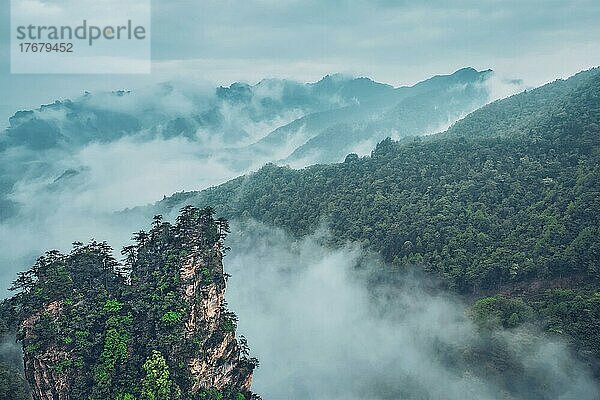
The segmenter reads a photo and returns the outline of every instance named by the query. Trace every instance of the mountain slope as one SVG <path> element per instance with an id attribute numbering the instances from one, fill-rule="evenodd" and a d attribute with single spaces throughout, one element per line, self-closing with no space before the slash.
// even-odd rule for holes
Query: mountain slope
<path id="1" fill-rule="evenodd" d="M 570 333 L 578 343 L 599 356 L 600 340 L 595 329 L 600 325 L 600 305 L 597 300 L 600 281 L 600 216 L 600 71 L 595 69 L 581 73 L 566 81 L 558 81 L 489 105 L 469 115 L 442 134 L 398 143 L 388 140 L 381 142 L 369 157 L 348 156 L 343 164 L 313 166 L 300 171 L 268 164 L 258 172 L 201 192 L 180 194 L 176 201 L 169 199 L 156 205 L 163 212 L 174 204 L 222 204 L 218 211 L 231 218 L 252 218 L 285 228 L 296 235 L 308 234 L 323 223 L 327 224 L 335 242 L 358 241 L 376 251 L 398 270 L 416 265 L 437 275 L 448 287 L 471 296 L 501 293 L 512 296 L 523 296 L 549 330 Z M 580 305 L 571 307 L 572 313 L 562 313 L 560 304 L 571 301 Z M 495 307 L 502 307 L 499 301 L 489 301 Z M 557 289 L 574 290 L 563 293 Z"/>
<path id="2" fill-rule="evenodd" d="M 255 173 L 198 193 L 181 194 L 185 202 L 224 204 L 221 209 L 230 217 L 249 216 L 286 227 L 299 234 L 307 233 L 325 219 L 340 239 L 360 239 L 372 244 L 389 261 L 400 263 L 403 257 L 422 252 L 402 248 L 406 241 L 421 242 L 424 252 L 437 259 L 442 252 L 448 257 L 452 252 L 442 246 L 427 247 L 420 235 L 424 233 L 440 237 L 439 227 L 454 230 L 443 235 L 448 239 L 459 233 L 455 230 L 477 222 L 473 235 L 485 234 L 478 240 L 507 241 L 502 247 L 535 248 L 534 231 L 526 231 L 519 237 L 504 219 L 524 220 L 541 230 L 550 223 L 552 214 L 559 213 L 559 222 L 572 224 L 564 229 L 595 229 L 596 216 L 588 212 L 587 206 L 597 207 L 596 203 L 586 204 L 593 199 L 598 158 L 598 70 L 593 70 L 574 77 L 566 83 L 560 81 L 495 103 L 473 113 L 443 134 L 398 144 L 387 140 L 379 144 L 370 157 L 360 158 L 350 155 L 343 164 L 322 165 L 296 170 L 270 165 Z M 498 270 L 499 276 L 472 276 L 460 287 L 487 287 L 510 281 L 510 272 Z M 521 113 L 514 127 L 503 118 L 503 112 L 526 103 L 531 111 Z M 464 263 L 456 262 L 455 269 L 466 275 Z M 529 260 L 522 273 L 529 276 L 531 267 Z M 426 214 L 420 218 L 410 213 L 415 211 Z M 575 232 L 570 232 L 570 242 L 579 235 Z M 527 214 L 536 209 L 536 220 Z M 395 228 L 377 230 L 377 225 Z M 425 221 L 436 222 L 429 229 Z M 507 134 L 493 135 L 493 130 Z M 446 273 L 454 270 L 445 265 Z M 450 218 L 458 213 L 460 220 Z M 539 248 L 551 243 L 541 242 Z"/>
<path id="3" fill-rule="evenodd" d="M 474 110 L 489 101 L 489 92 L 485 82 L 493 74 L 490 70 L 479 72 L 471 68 L 464 68 L 450 75 L 437 76 L 410 87 L 403 87 L 388 91 L 384 95 L 362 101 L 357 99 L 356 103 L 342 108 L 315 114 L 310 114 L 276 130 L 250 148 L 259 149 L 281 146 L 291 152 L 284 158 L 284 162 L 300 165 L 341 161 L 346 154 L 353 151 L 368 152 L 378 142 L 389 136 L 397 138 L 436 132 L 462 116 Z"/>
<path id="4" fill-rule="evenodd" d="M 478 72 L 468 67 L 450 75 L 435 77 L 410 87 L 395 88 L 369 79 L 330 75 L 317 82 L 305 84 L 286 80 L 263 80 L 254 85 L 239 83 L 213 89 L 178 83 L 166 83 L 135 92 L 121 90 L 110 93 L 86 94 L 75 100 L 58 101 L 35 110 L 17 112 L 10 120 L 10 127 L 0 134 L 0 220 L 6 220 L 20 212 L 35 215 L 41 210 L 27 210 L 29 199 L 48 198 L 50 204 L 61 195 L 89 198 L 96 178 L 101 177 L 106 169 L 97 166 L 112 155 L 119 159 L 146 159 L 148 153 L 157 152 L 150 160 L 162 178 L 153 179 L 147 201 L 179 189 L 189 190 L 200 186 L 207 187 L 279 160 L 303 166 L 318 162 L 340 162 L 349 151 L 366 152 L 387 135 L 396 137 L 430 133 L 489 101 L 489 92 L 486 82 L 492 71 Z M 172 184 L 175 173 L 169 164 L 183 153 L 190 163 L 213 166 L 210 173 L 200 175 L 191 183 Z M 114 176 L 119 177 L 132 169 L 107 161 Z M 136 200 L 122 197 L 128 207 L 140 203 Z M 102 181 L 96 186 L 107 187 Z"/>

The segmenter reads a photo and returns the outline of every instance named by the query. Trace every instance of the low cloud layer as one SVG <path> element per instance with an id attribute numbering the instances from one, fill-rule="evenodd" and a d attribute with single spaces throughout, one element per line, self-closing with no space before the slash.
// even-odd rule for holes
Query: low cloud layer
<path id="1" fill-rule="evenodd" d="M 571 358 L 563 343 L 541 337 L 525 330 L 499 332 L 492 339 L 482 338 L 465 314 L 465 304 L 447 293 L 434 290 L 426 279 L 406 276 L 393 284 L 367 284 L 380 270 L 376 259 L 367 255 L 356 245 L 333 250 L 322 245 L 326 234 L 322 233 L 294 241 L 281 231 L 252 223 L 236 225 L 228 243 L 233 249 L 225 259 L 226 270 L 233 275 L 229 280 L 227 298 L 231 308 L 240 315 L 239 332 L 247 337 L 253 353 L 262 363 L 255 375 L 254 390 L 268 399 L 358 400 L 363 399 L 511 399 L 593 399 L 598 390 L 584 367 Z M 507 388 L 497 376 L 485 376 L 474 366 L 452 358 L 478 348 L 486 340 L 492 340 L 498 348 L 508 349 L 506 356 L 520 371 L 523 381 L 516 380 Z"/>
<path id="2" fill-rule="evenodd" d="M 229 89 L 230 102 L 217 97 L 214 89 L 202 85 L 174 82 L 151 86 L 131 93 L 93 93 L 82 97 L 71 104 L 55 105 L 38 110 L 17 125 L 32 117 L 40 124 L 22 130 L 16 137 L 36 136 L 37 130 L 53 127 L 66 138 L 61 146 L 38 149 L 12 145 L 2 152 L 0 187 L 4 179 L 19 179 L 6 195 L 7 199 L 18 204 L 19 214 L 0 223 L 0 242 L 4 246 L 0 256 L 0 291 L 5 292 L 18 271 L 26 269 L 42 252 L 54 248 L 66 250 L 72 241 L 89 239 L 108 240 L 118 248 L 129 238 L 130 233 L 146 225 L 145 216 L 124 218 L 112 214 L 123 209 L 152 203 L 181 190 L 201 190 L 257 169 L 266 163 L 284 159 L 318 131 L 311 131 L 303 123 L 291 128 L 288 139 L 255 148 L 248 146 L 280 127 L 308 113 L 340 107 L 353 99 L 341 99 L 335 91 L 314 93 L 305 85 L 276 80 L 266 80 L 252 87 L 254 95 L 247 101 L 238 101 L 245 93 Z M 363 155 L 369 154 L 380 138 L 369 138 L 348 149 Z M 322 159 L 309 156 L 290 161 L 293 166 L 300 168 Z M 494 78 L 484 82 L 508 90 L 520 90 L 519 85 L 499 82 Z M 460 115 L 449 115 L 446 125 L 429 127 L 424 133 L 436 132 L 456 120 Z M 185 120 L 182 129 L 191 126 L 186 134 L 180 134 L 174 121 Z M 490 86 L 485 89 L 494 95 L 497 91 Z M 36 139 L 22 139 L 25 144 Z M 131 131 L 122 131 L 132 126 L 136 127 Z M 337 123 L 333 115 L 330 124 Z"/>

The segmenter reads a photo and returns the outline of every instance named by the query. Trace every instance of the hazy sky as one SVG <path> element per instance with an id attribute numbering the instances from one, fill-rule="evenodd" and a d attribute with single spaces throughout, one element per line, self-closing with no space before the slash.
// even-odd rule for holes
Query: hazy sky
<path id="1" fill-rule="evenodd" d="M 132 88 L 154 81 L 173 79 L 204 81 L 225 84 L 238 80 L 253 82 L 265 77 L 283 77 L 307 81 L 316 80 L 326 73 L 343 72 L 365 76 L 396 85 L 411 84 L 435 74 L 448 73 L 467 65 L 479 69 L 492 68 L 507 77 L 524 79 L 527 84 L 536 85 L 600 64 L 600 0 L 491 1 L 471 0 L 458 1 L 308 0 L 152 0 L 153 13 L 152 30 L 153 74 L 144 76 L 118 75 L 11 75 L 9 53 L 10 1 L 1 1 L 0 10 L 0 127 L 15 108 L 30 107 L 66 96 L 73 96 L 85 90 Z M 58 3 L 64 0 L 22 0 L 31 2 Z"/>

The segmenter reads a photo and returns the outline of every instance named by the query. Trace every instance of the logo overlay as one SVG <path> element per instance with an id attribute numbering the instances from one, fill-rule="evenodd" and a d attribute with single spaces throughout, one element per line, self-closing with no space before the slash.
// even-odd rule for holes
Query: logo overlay
<path id="1" fill-rule="evenodd" d="M 151 65 L 150 34 L 151 8 L 151 0 L 11 0 L 11 74 L 141 74 L 150 73 Z"/>

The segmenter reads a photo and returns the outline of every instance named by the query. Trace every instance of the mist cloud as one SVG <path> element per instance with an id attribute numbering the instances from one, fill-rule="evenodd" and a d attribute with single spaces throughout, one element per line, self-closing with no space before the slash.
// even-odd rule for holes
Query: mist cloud
<path id="1" fill-rule="evenodd" d="M 284 160 L 309 138 L 320 132 L 301 123 L 284 129 L 290 130 L 287 139 L 255 149 L 247 146 L 261 139 L 278 127 L 283 126 L 313 111 L 338 107 L 353 99 L 340 99 L 336 93 L 318 94 L 310 92 L 307 85 L 292 84 L 293 90 L 300 90 L 300 95 L 310 95 L 305 104 L 289 94 L 290 82 L 278 80 L 264 80 L 252 87 L 252 96 L 241 102 L 218 97 L 212 87 L 195 83 L 189 84 L 176 81 L 144 87 L 135 91 L 88 93 L 71 103 L 54 105 L 35 110 L 31 117 L 44 122 L 66 137 L 63 144 L 41 150 L 29 149 L 25 146 L 12 146 L 3 151 L 2 174 L 6 177 L 19 177 L 7 198 L 19 204 L 19 214 L 0 224 L 0 237 L 5 249 L 0 256 L 2 271 L 0 290 L 6 289 L 18 271 L 27 268 L 40 253 L 51 248 L 67 249 L 72 241 L 93 238 L 110 241 L 119 248 L 133 231 L 146 224 L 147 215 L 129 215 L 128 219 L 112 214 L 118 210 L 148 204 L 182 190 L 198 190 L 219 184 L 235 177 L 258 169 L 267 162 Z M 514 91 L 519 86 L 496 78 L 485 82 L 487 92 Z M 378 140 L 372 138 L 361 141 L 347 150 L 368 155 Z M 282 162 L 301 168 L 320 160 L 319 154 Z M 169 127 L 171 122 L 183 118 L 189 131 L 184 134 Z M 119 131 L 120 125 L 110 126 L 112 112 L 117 120 L 124 119 L 126 127 L 138 126 L 131 131 Z M 447 124 L 432 126 L 425 133 L 435 132 L 454 122 L 461 115 L 449 115 Z M 98 135 L 89 125 L 99 127 Z M 395 136 L 392 131 L 385 135 Z"/>
<path id="2" fill-rule="evenodd" d="M 380 271 L 377 260 L 352 244 L 334 251 L 323 245 L 326 233 L 320 232 L 301 240 L 293 240 L 281 231 L 255 223 L 236 224 L 227 244 L 233 248 L 225 260 L 225 268 L 233 276 L 229 279 L 227 296 L 230 306 L 240 317 L 238 333 L 247 337 L 253 353 L 262 362 L 255 374 L 254 390 L 266 398 L 331 400 L 386 399 L 593 399 L 598 390 L 585 369 L 571 358 L 564 343 L 538 336 L 535 331 L 506 331 L 495 334 L 493 338 L 484 339 L 465 315 L 465 305 L 452 295 L 434 290 L 424 277 L 405 276 L 394 284 L 366 284 Z M 531 387 L 516 380 L 509 389 L 492 376 L 487 377 L 474 367 L 452 358 L 487 344 L 490 339 L 500 348 L 508 349 L 508 356 L 531 380 Z"/>

